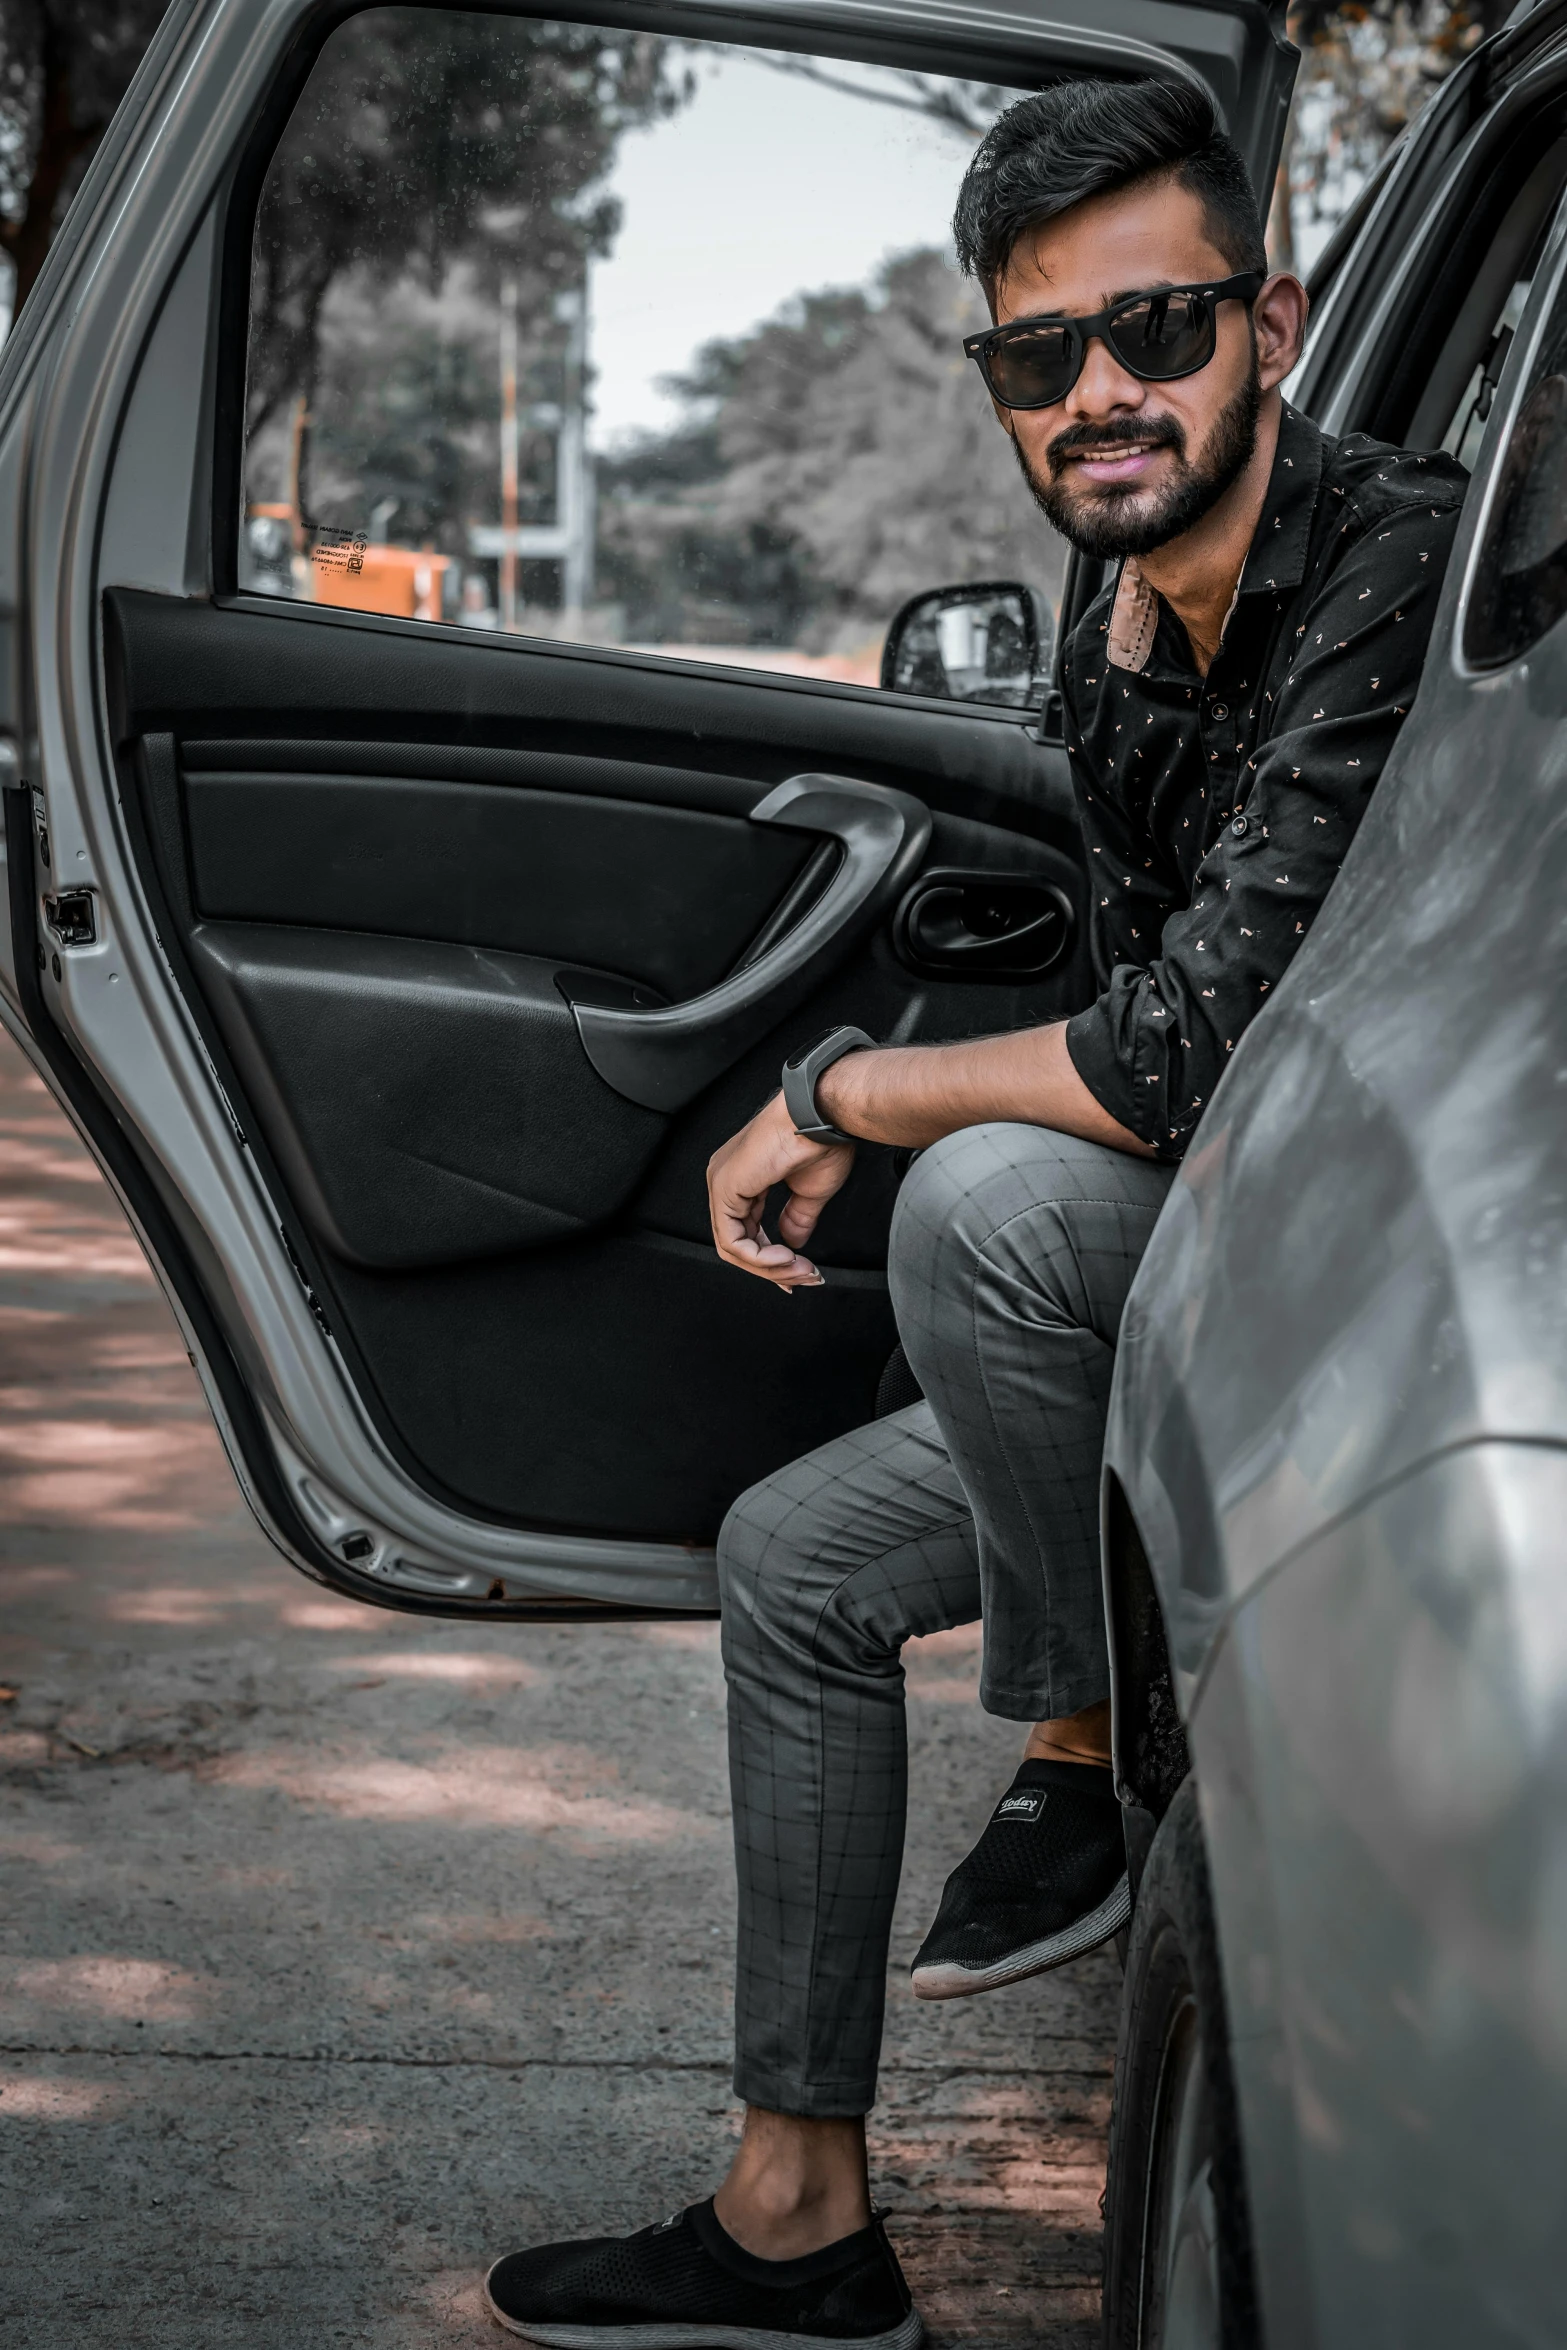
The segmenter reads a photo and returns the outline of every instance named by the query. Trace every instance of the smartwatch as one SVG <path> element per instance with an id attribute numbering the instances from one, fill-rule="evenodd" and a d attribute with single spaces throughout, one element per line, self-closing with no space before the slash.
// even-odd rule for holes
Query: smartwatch
<path id="1" fill-rule="evenodd" d="M 782 1090 L 785 1106 L 797 1133 L 806 1140 L 844 1144 L 856 1140 L 822 1119 L 815 1102 L 815 1087 L 820 1075 L 844 1056 L 861 1049 L 874 1049 L 876 1040 L 855 1026 L 840 1026 L 830 1029 L 785 1061 L 782 1074 Z"/>

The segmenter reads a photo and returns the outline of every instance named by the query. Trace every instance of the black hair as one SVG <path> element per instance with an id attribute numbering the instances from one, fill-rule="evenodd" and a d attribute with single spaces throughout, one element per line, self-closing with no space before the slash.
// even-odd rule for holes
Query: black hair
<path id="1" fill-rule="evenodd" d="M 1125 82 L 1070 80 L 1016 102 L 998 117 L 974 154 L 960 189 L 953 225 L 958 258 L 966 273 L 976 276 L 990 298 L 1019 239 L 1086 200 L 1169 174 L 1201 198 L 1212 243 L 1235 272 L 1267 270 L 1263 223 L 1243 158 L 1223 129 L 1207 89 L 1191 83 L 1144 79 Z"/>

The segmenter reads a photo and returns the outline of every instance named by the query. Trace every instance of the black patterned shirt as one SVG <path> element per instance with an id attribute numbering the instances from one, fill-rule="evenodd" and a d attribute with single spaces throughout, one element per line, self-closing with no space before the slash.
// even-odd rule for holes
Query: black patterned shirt
<path id="1" fill-rule="evenodd" d="M 1083 1082 L 1109 1112 L 1168 1161 L 1181 1157 L 1238 1041 L 1299 948 L 1347 852 L 1417 686 L 1468 477 L 1454 459 L 1395 448 L 1356 434 L 1335 442 L 1286 404 L 1269 490 L 1218 652 L 1205 679 L 1194 662 L 1183 626 L 1130 560 L 1072 634 L 1063 664 L 1066 735 L 1087 853 L 1097 1001 L 1067 1023 L 1068 1052 Z"/>

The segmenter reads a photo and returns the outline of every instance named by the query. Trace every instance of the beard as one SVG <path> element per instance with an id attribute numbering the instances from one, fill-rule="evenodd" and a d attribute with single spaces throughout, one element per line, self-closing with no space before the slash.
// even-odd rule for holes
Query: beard
<path id="1" fill-rule="evenodd" d="M 1100 560 L 1147 554 L 1185 533 L 1211 509 L 1239 477 L 1254 454 L 1262 391 L 1254 362 L 1246 381 L 1221 411 L 1195 461 L 1188 458 L 1185 431 L 1173 416 L 1149 419 L 1115 418 L 1100 426 L 1074 425 L 1053 438 L 1045 453 L 1052 475 L 1042 479 L 1032 467 L 1020 441 L 1014 438 L 1014 450 L 1033 497 L 1054 527 L 1082 554 Z M 1059 474 L 1060 464 L 1078 450 L 1107 448 L 1119 442 L 1170 448 L 1176 461 L 1169 484 L 1157 491 L 1109 484 L 1069 488 Z"/>

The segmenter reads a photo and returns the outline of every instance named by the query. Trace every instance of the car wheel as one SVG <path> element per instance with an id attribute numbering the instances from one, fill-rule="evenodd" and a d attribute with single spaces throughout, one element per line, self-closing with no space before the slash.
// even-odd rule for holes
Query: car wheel
<path id="1" fill-rule="evenodd" d="M 1189 1778 L 1177 1794 L 1152 1843 L 1131 1923 L 1117 2056 L 1106 2200 L 1104 2327 L 1105 2350 L 1257 2350 L 1260 2343 L 1222 1981 L 1195 1787 Z"/>

